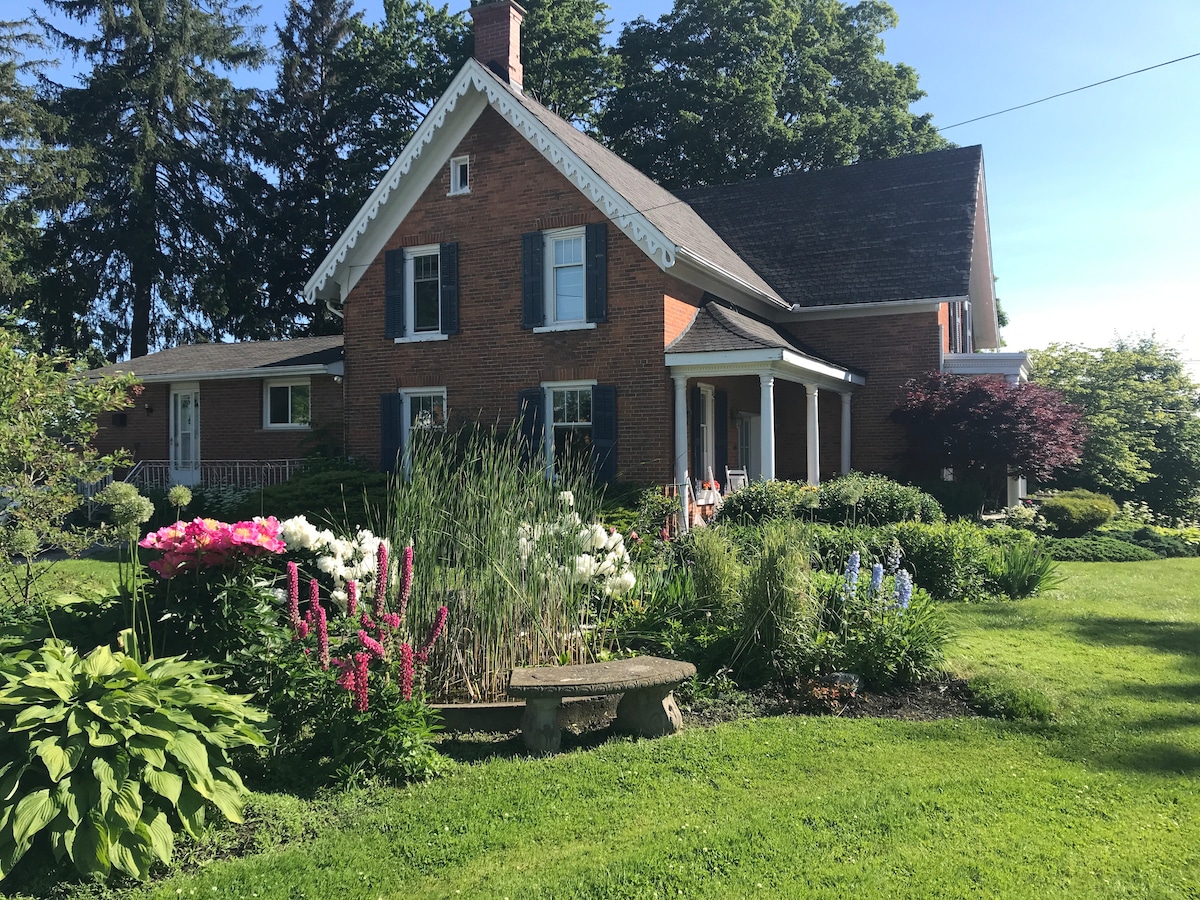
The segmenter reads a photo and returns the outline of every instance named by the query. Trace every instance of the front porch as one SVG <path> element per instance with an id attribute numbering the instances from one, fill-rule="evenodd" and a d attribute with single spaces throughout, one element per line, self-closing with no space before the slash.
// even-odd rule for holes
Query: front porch
<path id="1" fill-rule="evenodd" d="M 286 482 L 304 467 L 304 458 L 286 458 L 261 460 L 205 460 L 182 466 L 167 460 L 139 460 L 123 479 L 141 489 L 166 490 L 176 484 L 192 486 L 244 489 L 254 489 Z"/>

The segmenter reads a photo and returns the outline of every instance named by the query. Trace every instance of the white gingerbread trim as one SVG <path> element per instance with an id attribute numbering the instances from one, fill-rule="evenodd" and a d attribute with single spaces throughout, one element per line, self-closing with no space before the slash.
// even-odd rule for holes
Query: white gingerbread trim
<path id="1" fill-rule="evenodd" d="M 305 286 L 304 295 L 309 299 L 344 300 L 366 267 L 355 267 L 359 272 L 345 271 L 352 251 L 358 247 L 363 237 L 374 230 L 384 206 L 393 205 L 385 218 L 398 224 L 419 197 L 433 173 L 437 172 L 482 110 L 484 105 L 459 101 L 473 91 L 481 96 L 632 240 L 663 270 L 674 265 L 678 248 L 638 210 L 588 166 L 499 80 L 473 59 L 469 59 L 419 127 L 413 137 Z M 432 166 L 425 149 L 436 142 L 442 146 Z M 464 109 L 456 128 L 448 128 L 448 118 L 460 107 Z M 440 140 L 440 133 L 461 132 L 456 141 Z M 419 167 L 429 177 L 405 177 L 416 176 Z"/>

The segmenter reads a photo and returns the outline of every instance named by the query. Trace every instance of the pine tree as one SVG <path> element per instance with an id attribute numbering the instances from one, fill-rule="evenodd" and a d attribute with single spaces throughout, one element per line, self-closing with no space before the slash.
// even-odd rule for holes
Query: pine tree
<path id="1" fill-rule="evenodd" d="M 237 239 L 239 220 L 230 197 L 252 178 L 243 120 L 251 92 L 234 88 L 225 72 L 260 64 L 263 50 L 242 25 L 250 8 L 185 0 L 46 0 L 48 7 L 93 30 L 81 37 L 42 19 L 46 32 L 86 64 L 78 87 L 57 87 L 55 110 L 67 120 L 67 141 L 89 153 L 88 181 L 79 210 L 48 230 L 49 245 L 56 250 L 56 279 L 43 281 L 43 308 L 49 291 L 64 292 L 63 306 L 86 318 L 109 356 L 146 354 L 151 346 L 218 336 L 256 282 L 252 273 L 229 272 L 227 247 Z"/>

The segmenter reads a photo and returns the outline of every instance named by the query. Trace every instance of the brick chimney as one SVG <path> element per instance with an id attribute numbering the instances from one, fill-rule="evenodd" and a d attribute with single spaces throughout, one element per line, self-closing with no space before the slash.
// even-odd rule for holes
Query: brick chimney
<path id="1" fill-rule="evenodd" d="M 497 74 L 518 91 L 522 90 L 522 70 L 520 44 L 520 26 L 526 11 L 514 0 L 498 0 L 469 9 L 473 21 L 475 40 L 474 58 Z"/>

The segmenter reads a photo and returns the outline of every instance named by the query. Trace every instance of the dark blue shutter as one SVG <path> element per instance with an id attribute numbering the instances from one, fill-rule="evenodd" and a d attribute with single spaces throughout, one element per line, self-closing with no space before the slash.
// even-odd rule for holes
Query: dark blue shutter
<path id="1" fill-rule="evenodd" d="M 714 478 L 724 486 L 726 475 L 725 471 L 728 464 L 728 401 L 727 392 L 717 389 L 714 393 Z"/>
<path id="2" fill-rule="evenodd" d="M 518 424 L 522 445 L 522 452 L 527 455 L 527 459 L 536 459 L 543 450 L 544 412 L 544 398 L 543 389 L 539 387 L 520 391 L 518 395 Z"/>
<path id="3" fill-rule="evenodd" d="M 703 397 L 698 385 L 690 390 L 691 433 L 692 457 L 689 472 L 692 481 L 703 481 L 708 475 L 699 471 L 702 465 L 703 455 L 703 436 L 701 428 L 701 422 Z"/>
<path id="4" fill-rule="evenodd" d="M 586 226 L 585 244 L 586 262 L 586 321 L 595 323 L 607 321 L 607 223 L 598 223 Z"/>
<path id="5" fill-rule="evenodd" d="M 532 328 L 545 325 L 544 281 L 544 237 L 540 231 L 522 235 L 522 328 Z"/>
<path id="6" fill-rule="evenodd" d="M 403 337 L 405 333 L 405 263 L 404 252 L 401 248 L 385 252 L 385 338 Z"/>
<path id="7" fill-rule="evenodd" d="M 616 388 L 612 386 L 597 385 L 592 387 L 592 458 L 596 480 L 601 483 L 610 483 L 616 480 L 617 470 L 617 423 Z"/>
<path id="8" fill-rule="evenodd" d="M 439 276 L 440 280 L 441 333 L 449 335 L 459 333 L 458 243 L 440 244 Z"/>
<path id="9" fill-rule="evenodd" d="M 398 471 L 399 465 L 398 461 L 402 448 L 402 395 L 398 392 L 391 392 L 380 395 L 380 446 L 381 450 L 380 463 L 381 471 L 388 472 Z"/>

